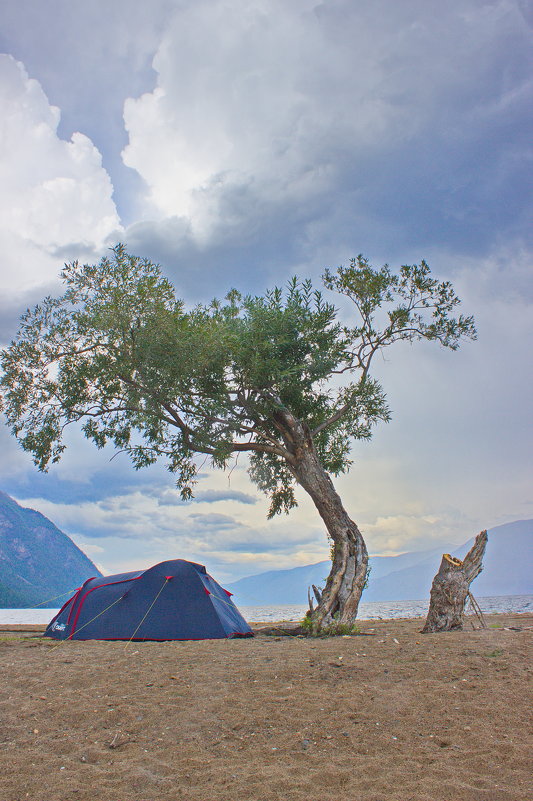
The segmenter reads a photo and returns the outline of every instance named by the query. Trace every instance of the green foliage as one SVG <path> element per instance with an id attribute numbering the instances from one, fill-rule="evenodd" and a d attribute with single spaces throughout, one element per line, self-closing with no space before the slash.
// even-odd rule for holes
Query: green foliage
<path id="1" fill-rule="evenodd" d="M 359 255 L 356 259 L 352 259 L 348 268 L 341 267 L 334 273 L 326 269 L 324 277 L 325 286 L 350 298 L 358 310 L 360 324 L 352 328 L 344 328 L 348 343 L 358 347 L 353 353 L 360 361 L 362 356 L 375 348 L 379 349 L 399 340 L 410 341 L 417 339 L 438 340 L 441 345 L 456 350 L 462 337 L 475 338 L 476 334 L 473 317 L 453 317 L 452 313 L 460 303 L 450 282 L 440 282 L 431 276 L 430 268 L 424 260 L 418 265 L 402 266 L 398 274 L 393 274 L 388 265 L 376 270 L 370 266 L 368 260 Z M 386 315 L 385 325 L 379 329 L 376 325 L 376 313 L 384 311 Z"/>
<path id="2" fill-rule="evenodd" d="M 340 623 L 337 619 L 329 624 L 317 628 L 310 616 L 306 615 L 300 623 L 302 629 L 305 636 L 322 638 L 326 637 L 345 636 L 354 636 L 360 633 L 360 629 L 354 624 L 350 624 Z"/>
<path id="3" fill-rule="evenodd" d="M 66 290 L 60 298 L 49 298 L 23 315 L 18 336 L 2 354 L 1 392 L 4 411 L 13 432 L 41 470 L 60 459 L 64 449 L 63 432 L 68 425 L 78 424 L 99 449 L 109 443 L 128 453 L 136 469 L 164 458 L 185 499 L 191 497 L 196 479 L 198 454 L 206 456 L 215 467 L 224 468 L 234 455 L 244 451 L 250 455 L 250 477 L 271 498 L 270 517 L 295 506 L 294 487 L 302 442 L 311 443 L 324 469 L 335 475 L 349 469 L 352 440 L 370 438 L 374 425 L 390 417 L 383 388 L 369 373 L 374 355 L 398 340 L 432 339 L 454 350 L 463 337 L 476 337 L 472 318 L 452 315 L 459 302 L 449 282 L 437 283 L 425 262 L 392 272 L 388 266 L 375 270 L 361 255 L 346 267 L 324 273 L 324 287 L 353 301 L 355 320 L 343 326 L 336 308 L 307 280 L 291 279 L 286 288 L 275 288 L 260 296 L 243 296 L 234 288 L 221 300 L 187 310 L 157 265 L 129 254 L 121 244 L 97 265 L 68 264 L 61 274 Z"/>

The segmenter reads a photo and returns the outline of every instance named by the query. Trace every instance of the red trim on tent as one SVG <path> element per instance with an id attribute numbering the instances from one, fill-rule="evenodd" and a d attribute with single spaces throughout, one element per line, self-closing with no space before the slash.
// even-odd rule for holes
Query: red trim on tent
<path id="1" fill-rule="evenodd" d="M 69 625 L 74 611 L 75 605 L 76 600 L 85 586 L 91 581 L 98 577 L 90 577 L 84 582 L 74 595 L 71 600 L 73 601 L 72 607 L 69 611 L 69 614 L 67 620 L 67 626 Z"/>
<path id="2" fill-rule="evenodd" d="M 92 592 L 97 589 L 107 586 L 111 586 L 116 584 L 127 583 L 134 580 L 138 580 L 142 576 L 138 576 L 131 579 L 123 579 L 119 581 L 115 582 L 110 582 L 96 586 L 87 591 L 83 596 L 80 601 L 76 615 L 74 620 L 72 624 L 72 631 L 67 639 L 71 639 L 75 631 L 76 627 L 81 611 L 83 605 L 87 596 Z"/>
<path id="3" fill-rule="evenodd" d="M 72 596 L 65 602 L 52 619 L 48 625 L 49 626 L 56 621 L 59 616 L 62 612 L 73 600 L 77 595 L 79 591 L 82 588 L 78 588 Z"/>
<path id="4" fill-rule="evenodd" d="M 205 588 L 204 586 L 204 591 L 207 595 L 211 595 L 210 589 L 209 591 L 206 587 Z"/>
<path id="5" fill-rule="evenodd" d="M 67 618 L 67 625 L 69 625 L 74 611 L 75 606 L 75 602 L 79 595 L 81 590 L 81 588 L 80 588 L 71 599 L 73 602 L 71 607 Z"/>
<path id="6" fill-rule="evenodd" d="M 74 593 L 63 605 L 59 610 L 56 616 L 57 617 L 70 603 L 76 596 L 81 588 L 78 588 Z"/>
<path id="7" fill-rule="evenodd" d="M 78 639 L 81 641 L 91 641 L 89 640 L 110 641 L 147 642 L 158 642 L 181 641 L 200 641 L 208 639 L 231 639 L 236 635 L 244 637 L 249 637 L 253 632 L 250 631 L 246 632 L 235 632 L 231 635 L 220 638 L 208 638 L 204 637 L 194 638 L 165 638 L 163 639 L 147 638 L 132 639 L 127 637 L 119 638 L 118 637 L 112 638 L 84 638 L 82 637 Z"/>
<path id="8" fill-rule="evenodd" d="M 223 588 L 222 588 L 224 592 L 225 592 L 227 596 L 231 597 L 234 594 L 229 591 Z"/>

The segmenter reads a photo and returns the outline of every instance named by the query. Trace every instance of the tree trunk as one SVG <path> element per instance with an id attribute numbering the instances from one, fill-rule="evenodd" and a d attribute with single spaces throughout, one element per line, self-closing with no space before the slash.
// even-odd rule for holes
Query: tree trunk
<path id="1" fill-rule="evenodd" d="M 461 630 L 463 626 L 464 608 L 471 583 L 482 570 L 482 561 L 487 541 L 487 531 L 482 531 L 476 538 L 473 546 L 463 561 L 446 554 L 443 555 L 441 564 L 432 584 L 430 602 L 428 613 L 422 633 Z"/>
<path id="2" fill-rule="evenodd" d="M 316 632 L 325 626 L 334 623 L 352 625 L 356 618 L 361 595 L 365 584 L 368 566 L 368 554 L 364 540 L 357 526 L 347 514 L 328 474 L 321 465 L 310 434 L 299 421 L 292 432 L 297 443 L 294 449 L 297 463 L 290 468 L 297 481 L 310 496 L 325 524 L 333 545 L 332 565 L 331 570 L 317 607 L 311 614 L 313 628 Z"/>

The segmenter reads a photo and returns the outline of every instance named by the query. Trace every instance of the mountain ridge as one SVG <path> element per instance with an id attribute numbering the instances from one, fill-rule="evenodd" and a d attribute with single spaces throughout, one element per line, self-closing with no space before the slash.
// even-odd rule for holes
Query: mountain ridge
<path id="1" fill-rule="evenodd" d="M 501 525 L 490 529 L 483 571 L 472 586 L 474 595 L 481 597 L 495 595 L 520 595 L 533 593 L 532 574 L 533 520 L 521 520 Z M 474 542 L 472 538 L 458 547 L 442 545 L 432 549 L 407 553 L 392 557 L 371 557 L 369 581 L 361 599 L 366 602 L 377 601 L 420 600 L 428 598 L 433 578 L 437 572 L 443 552 L 448 552 L 463 559 Z M 276 571 L 269 571 L 240 579 L 227 585 L 228 590 L 232 592 L 237 605 L 250 606 L 269 604 L 307 604 L 307 588 L 312 584 L 323 585 L 331 567 L 328 560 L 316 564 Z"/>
<path id="2" fill-rule="evenodd" d="M 0 608 L 25 608 L 39 605 L 44 608 L 55 608 L 67 599 L 67 593 L 83 583 L 88 577 L 102 575 L 95 565 L 71 539 L 40 512 L 20 505 L 4 492 L 0 491 Z"/>

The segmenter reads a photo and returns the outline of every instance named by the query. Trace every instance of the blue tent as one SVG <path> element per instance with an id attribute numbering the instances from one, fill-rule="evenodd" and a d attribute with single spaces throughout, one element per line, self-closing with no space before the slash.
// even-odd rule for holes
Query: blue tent
<path id="1" fill-rule="evenodd" d="M 44 635 L 57 639 L 97 640 L 193 640 L 253 636 L 252 631 L 232 601 L 230 594 L 208 575 L 204 566 L 183 560 L 173 560 L 160 563 L 144 571 L 88 579 L 66 603 L 49 624 Z"/>

